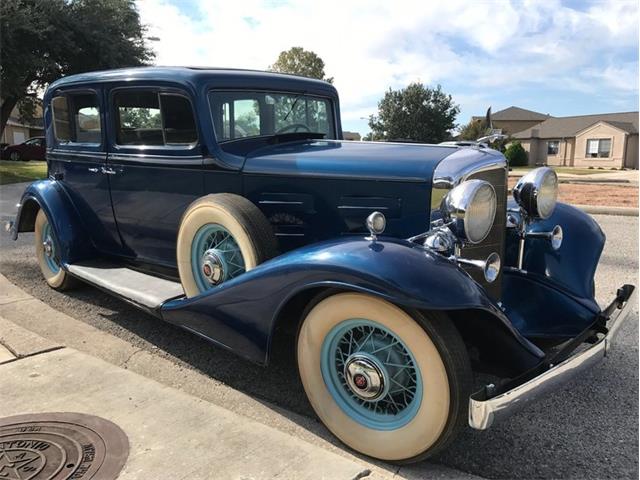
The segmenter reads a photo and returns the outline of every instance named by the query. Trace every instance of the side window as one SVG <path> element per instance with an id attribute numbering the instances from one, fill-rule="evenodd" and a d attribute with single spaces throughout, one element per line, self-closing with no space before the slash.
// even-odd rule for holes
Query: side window
<path id="1" fill-rule="evenodd" d="M 188 99 L 182 96 L 169 94 L 160 94 L 161 112 L 164 121 L 165 139 L 166 144 L 175 145 L 186 145 L 196 143 L 198 138 L 191 104 Z"/>
<path id="2" fill-rule="evenodd" d="M 227 140 L 260 135 L 261 130 L 260 107 L 258 100 L 252 99 L 240 99 L 229 102 L 222 103 L 221 108 L 221 125 L 222 131 L 217 131 L 217 135 L 220 140 Z"/>
<path id="3" fill-rule="evenodd" d="M 67 97 L 65 96 L 59 96 L 52 99 L 52 107 L 55 138 L 60 142 L 68 142 L 72 141 L 71 130 Z"/>
<path id="4" fill-rule="evenodd" d="M 153 146 L 176 145 L 190 145 L 197 142 L 197 132 L 192 108 L 188 99 L 179 95 L 159 93 L 152 91 L 136 90 L 117 92 L 115 96 L 115 102 L 117 117 L 116 139 L 118 145 L 146 145 Z"/>
<path id="5" fill-rule="evenodd" d="M 52 108 L 54 124 L 54 133 L 56 138 L 59 142 L 66 143 L 100 144 L 102 139 L 100 114 L 97 96 L 92 93 L 72 93 L 65 95 L 52 98 Z"/>

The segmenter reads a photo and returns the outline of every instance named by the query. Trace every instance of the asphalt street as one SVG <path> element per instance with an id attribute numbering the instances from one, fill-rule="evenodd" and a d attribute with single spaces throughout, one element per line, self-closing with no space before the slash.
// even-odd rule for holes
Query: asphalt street
<path id="1" fill-rule="evenodd" d="M 638 317 L 636 312 L 623 327 L 610 357 L 596 368 L 566 385 L 563 389 L 484 432 L 467 429 L 451 448 L 434 461 L 439 464 L 489 478 L 638 478 Z M 54 308 L 152 353 L 165 358 L 187 369 L 194 369 L 233 388 L 296 413 L 311 417 L 315 417 L 305 397 L 291 355 L 292 343 L 285 341 L 280 345 L 273 368 L 264 369 L 247 362 L 195 336 L 156 319 L 91 287 L 86 287 L 64 294 L 49 289 L 41 278 L 33 251 L 33 234 L 22 234 L 17 242 L 12 242 L 4 231 L 0 235 L 0 271 L 17 285 Z M 604 305 L 614 297 L 617 287 L 624 283 L 638 283 L 638 217 L 595 216 L 607 235 L 608 241 L 596 276 L 598 301 Z M 16 202 L 6 190 L 2 190 L 2 217 L 9 215 L 5 207 Z M 408 469 L 419 479 L 426 466 L 419 464 Z"/>

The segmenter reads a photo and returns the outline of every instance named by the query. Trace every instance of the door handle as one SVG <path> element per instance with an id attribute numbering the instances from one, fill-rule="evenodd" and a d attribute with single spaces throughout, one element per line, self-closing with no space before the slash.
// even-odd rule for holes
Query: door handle
<path id="1" fill-rule="evenodd" d="M 99 169 L 97 168 L 88 168 L 88 172 L 89 171 L 93 173 L 98 173 L 99 171 Z"/>
<path id="2" fill-rule="evenodd" d="M 119 172 L 111 168 L 107 167 L 101 167 L 101 171 L 103 174 L 114 175 Z"/>

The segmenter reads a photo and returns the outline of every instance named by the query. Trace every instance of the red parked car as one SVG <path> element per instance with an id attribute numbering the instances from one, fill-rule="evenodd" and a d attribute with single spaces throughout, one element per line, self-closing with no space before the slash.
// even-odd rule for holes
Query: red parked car
<path id="1" fill-rule="evenodd" d="M 20 144 L 10 145 L 3 148 L 1 154 L 1 158 L 16 161 L 45 160 L 46 145 L 45 141 L 45 137 L 33 137 Z"/>

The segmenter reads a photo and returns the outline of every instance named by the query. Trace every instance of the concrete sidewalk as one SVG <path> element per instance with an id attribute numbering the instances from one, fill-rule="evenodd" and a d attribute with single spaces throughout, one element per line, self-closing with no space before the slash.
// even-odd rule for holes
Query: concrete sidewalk
<path id="1" fill-rule="evenodd" d="M 179 478 L 201 479 L 312 479 L 352 479 L 369 477 L 370 470 L 355 462 L 220 407 L 70 348 L 64 348 L 0 317 L 0 417 L 29 413 L 60 412 L 75 412 L 95 415 L 109 420 L 119 426 L 129 437 L 130 453 L 119 479 Z M 375 478 L 385 478 L 376 473 Z"/>

